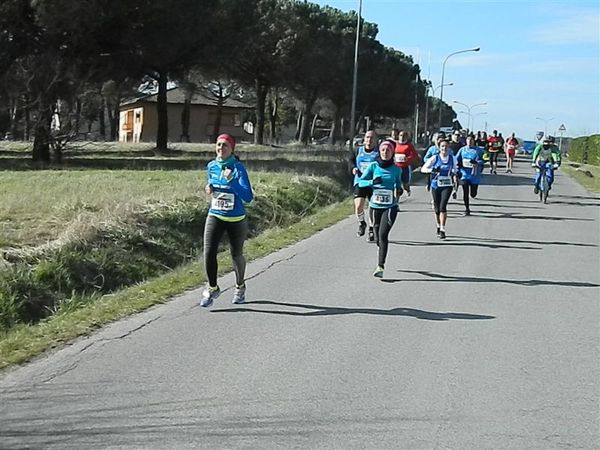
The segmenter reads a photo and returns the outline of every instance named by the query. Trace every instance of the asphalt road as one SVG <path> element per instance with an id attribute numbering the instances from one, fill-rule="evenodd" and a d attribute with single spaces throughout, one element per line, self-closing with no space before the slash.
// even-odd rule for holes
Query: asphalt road
<path id="1" fill-rule="evenodd" d="M 350 218 L 298 244 L 248 265 L 248 304 L 231 306 L 233 276 L 222 277 L 221 288 L 228 288 L 209 311 L 196 306 L 201 290 L 191 291 L 166 304 L 120 322 L 23 367 L 0 374 L 0 449 L 110 448 L 138 449 L 229 448 L 525 449 L 600 448 L 599 414 L 600 200 L 559 173 L 548 205 L 540 204 L 532 192 L 529 167 L 519 161 L 514 175 L 486 176 L 470 217 L 463 217 L 461 204 L 451 200 L 447 241 L 437 240 L 427 192 L 416 186 L 412 197 L 405 200 L 391 236 L 393 241 L 383 281 L 371 277 L 376 264 L 376 247 L 355 236 L 355 220 Z"/>

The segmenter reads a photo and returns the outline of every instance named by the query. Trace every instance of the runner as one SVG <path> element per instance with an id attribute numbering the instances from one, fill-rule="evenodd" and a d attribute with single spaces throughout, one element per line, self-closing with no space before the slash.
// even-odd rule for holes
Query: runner
<path id="1" fill-rule="evenodd" d="M 253 194 L 247 172 L 244 166 L 233 152 L 236 144 L 234 137 L 226 133 L 218 136 L 216 144 L 216 159 L 208 163 L 207 168 L 208 183 L 205 188 L 206 194 L 211 196 L 211 203 L 205 223 L 204 234 L 204 257 L 205 267 L 208 283 L 203 293 L 200 306 L 209 307 L 220 294 L 220 289 L 217 283 L 218 266 L 217 261 L 218 246 L 223 234 L 227 231 L 236 279 L 236 286 L 233 297 L 232 302 L 236 304 L 244 303 L 246 290 L 245 279 L 245 270 L 246 262 L 243 253 L 243 247 L 248 231 L 248 226 L 244 204 L 253 200 Z"/>
<path id="2" fill-rule="evenodd" d="M 406 131 L 400 131 L 399 136 L 399 140 L 396 144 L 394 158 L 395 165 L 399 167 L 401 171 L 401 178 L 404 190 L 409 197 L 411 193 L 410 185 L 412 169 L 412 163 L 419 160 L 419 156 L 414 146 L 410 141 L 410 133 Z"/>
<path id="3" fill-rule="evenodd" d="M 465 207 L 465 215 L 468 216 L 471 214 L 469 196 L 475 198 L 477 195 L 484 163 L 483 156 L 483 149 L 475 145 L 476 139 L 472 134 L 467 137 L 467 144 L 459 150 L 456 158 L 458 166 L 460 170 L 460 181 L 463 191 L 463 199 Z"/>
<path id="4" fill-rule="evenodd" d="M 389 244 L 389 234 L 397 216 L 398 209 L 397 202 L 402 193 L 402 184 L 400 170 L 394 163 L 394 153 L 396 145 L 395 141 L 388 139 L 379 144 L 379 158 L 366 169 L 359 181 L 359 187 L 371 187 L 373 191 L 369 205 L 373 213 L 375 237 L 378 248 L 378 264 L 373 274 L 374 277 L 382 278 Z"/>
<path id="5" fill-rule="evenodd" d="M 360 237 L 364 235 L 367 227 L 364 211 L 366 200 L 370 198 L 373 190 L 368 186 L 364 187 L 359 187 L 359 179 L 369 165 L 377 159 L 378 153 L 376 146 L 376 133 L 372 130 L 365 132 L 364 141 L 364 145 L 359 148 L 354 159 L 355 167 L 351 170 L 354 177 L 354 200 L 355 212 L 358 222 L 357 236 Z M 369 228 L 367 238 L 368 243 L 374 241 L 374 234 L 372 224 L 373 223 L 370 210 L 368 219 L 369 223 Z"/>
<path id="6" fill-rule="evenodd" d="M 497 163 L 499 151 L 502 149 L 502 142 L 498 134 L 497 130 L 493 130 L 492 136 L 488 137 L 487 142 L 487 147 L 489 155 L 490 169 L 490 174 L 497 174 Z"/>
<path id="7" fill-rule="evenodd" d="M 504 147 L 507 160 L 507 166 L 506 173 L 512 173 L 514 158 L 519 145 L 518 141 L 515 136 L 514 131 L 508 139 L 507 139 Z"/>
<path id="8" fill-rule="evenodd" d="M 455 157 L 451 155 L 448 145 L 448 141 L 444 139 L 439 144 L 439 154 L 431 156 L 425 163 L 421 169 L 422 173 L 431 173 L 431 191 L 434 203 L 434 212 L 437 230 L 437 234 L 440 239 L 446 239 L 447 206 L 453 187 L 453 177 L 457 172 L 457 166 Z"/>

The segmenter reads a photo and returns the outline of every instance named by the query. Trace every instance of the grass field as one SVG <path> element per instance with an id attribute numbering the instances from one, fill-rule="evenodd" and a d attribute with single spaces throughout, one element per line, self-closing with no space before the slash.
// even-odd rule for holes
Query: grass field
<path id="1" fill-rule="evenodd" d="M 587 165 L 571 162 L 567 160 L 562 164 L 561 169 L 565 171 L 570 176 L 580 184 L 591 192 L 600 193 L 600 166 Z M 587 175 L 586 172 L 590 173 L 592 176 Z"/>

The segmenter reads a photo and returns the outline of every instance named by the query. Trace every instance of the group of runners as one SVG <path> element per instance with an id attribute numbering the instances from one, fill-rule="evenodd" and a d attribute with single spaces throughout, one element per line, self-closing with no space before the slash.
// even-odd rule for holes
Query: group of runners
<path id="1" fill-rule="evenodd" d="M 363 236 L 368 228 L 367 241 L 378 244 L 378 264 L 373 275 L 382 279 L 389 245 L 389 234 L 396 218 L 399 198 L 405 192 L 409 197 L 412 166 L 419 164 L 420 158 L 411 142 L 409 132 L 393 129 L 390 138 L 383 140 L 377 148 L 375 131 L 368 131 L 365 135 L 364 145 L 357 149 L 354 169 L 354 205 L 358 225 L 357 236 Z M 506 155 L 506 173 L 512 173 L 514 160 L 519 144 L 514 133 L 506 140 L 495 129 L 489 137 L 484 132 L 464 135 L 456 129 L 449 138 L 443 133 L 435 134 L 431 147 L 426 151 L 420 171 L 428 176 L 426 186 L 431 193 L 437 237 L 446 239 L 447 207 L 450 197 L 457 198 L 458 187 L 462 186 L 462 198 L 465 216 L 471 216 L 470 199 L 477 196 L 485 162 L 489 160 L 491 174 L 497 175 L 498 165 L 498 155 L 502 149 Z M 534 151 L 532 166 L 539 167 L 539 161 L 561 156 L 549 143 L 552 139 L 548 136 Z M 539 169 L 534 182 L 534 192 L 539 188 Z M 365 218 L 365 206 L 368 202 L 369 215 Z M 553 177 L 548 181 L 552 183 Z"/>
<path id="2" fill-rule="evenodd" d="M 373 275 L 382 279 L 389 246 L 389 236 L 398 214 L 398 202 L 403 193 L 410 197 L 412 167 L 420 163 L 420 157 L 412 143 L 408 132 L 394 129 L 389 137 L 380 141 L 374 131 L 366 131 L 363 145 L 358 148 L 353 162 L 355 214 L 358 222 L 357 237 L 367 235 L 367 241 L 376 243 L 378 247 L 378 263 Z M 242 248 L 249 232 L 244 204 L 253 200 L 253 192 L 246 169 L 234 152 L 237 141 L 230 134 L 220 134 L 216 143 L 216 158 L 208 163 L 205 190 L 211 201 L 204 229 L 204 262 L 208 282 L 202 294 L 200 306 L 209 307 L 221 293 L 217 280 L 218 269 L 217 260 L 218 247 L 223 235 L 227 232 L 236 281 L 231 303 L 240 304 L 245 302 L 245 259 Z M 489 138 L 482 133 L 463 136 L 457 131 L 448 139 L 444 133 L 438 133 L 426 153 L 420 171 L 428 175 L 426 187 L 431 192 L 437 237 L 446 239 L 447 207 L 450 197 L 457 198 L 457 190 L 461 185 L 466 217 L 471 214 L 470 199 L 477 196 L 485 161 L 483 143 L 489 155 L 490 173 L 497 174 L 497 154 L 503 147 L 507 155 L 507 173 L 512 173 L 512 160 L 519 144 L 513 134 L 505 141 L 495 130 Z M 554 169 L 560 165 L 560 153 L 550 137 L 546 137 L 534 150 L 532 165 L 538 168 L 550 161 Z M 534 181 L 534 192 L 539 189 L 539 170 Z M 368 201 L 368 215 L 364 212 Z"/>

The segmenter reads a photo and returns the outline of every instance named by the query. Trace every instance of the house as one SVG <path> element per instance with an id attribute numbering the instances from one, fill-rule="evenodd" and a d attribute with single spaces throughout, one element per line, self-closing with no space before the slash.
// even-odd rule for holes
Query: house
<path id="1" fill-rule="evenodd" d="M 119 142 L 152 142 L 156 140 L 158 122 L 157 115 L 157 95 L 153 94 L 124 102 L 120 105 Z M 214 127 L 218 110 L 215 99 L 201 93 L 196 93 L 192 98 L 190 107 L 189 128 L 189 142 L 215 142 Z M 253 128 L 243 125 L 244 115 L 254 107 L 237 100 L 229 98 L 223 103 L 219 132 L 232 134 L 237 140 L 249 140 L 252 136 L 245 129 L 251 132 Z M 182 115 L 184 107 L 185 97 L 184 90 L 178 87 L 167 90 L 168 138 L 170 142 L 185 141 L 182 130 Z"/>

